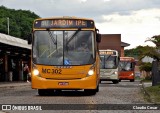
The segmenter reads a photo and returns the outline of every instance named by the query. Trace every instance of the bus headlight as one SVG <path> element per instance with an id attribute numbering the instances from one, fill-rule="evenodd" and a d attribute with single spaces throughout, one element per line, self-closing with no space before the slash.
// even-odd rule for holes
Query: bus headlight
<path id="1" fill-rule="evenodd" d="M 33 71 L 33 75 L 39 75 L 39 73 L 38 69 L 34 69 Z"/>
<path id="2" fill-rule="evenodd" d="M 135 75 L 133 74 L 133 73 L 129 75 L 131 76 Z"/>
<path id="3" fill-rule="evenodd" d="M 88 73 L 89 77 L 90 76 L 94 74 L 94 71 L 93 70 L 89 70 Z"/>
<path id="4" fill-rule="evenodd" d="M 116 71 L 113 73 L 116 75 L 119 73 Z"/>
<path id="5" fill-rule="evenodd" d="M 87 76 L 90 76 L 94 74 L 95 68 L 96 65 L 94 63 L 90 68 L 88 72 Z"/>

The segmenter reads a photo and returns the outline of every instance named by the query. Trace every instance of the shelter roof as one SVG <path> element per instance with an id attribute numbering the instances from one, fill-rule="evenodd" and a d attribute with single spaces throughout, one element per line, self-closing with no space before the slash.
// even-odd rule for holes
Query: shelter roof
<path id="1" fill-rule="evenodd" d="M 29 49 L 31 49 L 31 45 L 28 45 L 27 41 L 22 39 L 18 38 L 8 35 L 0 33 L 0 43 L 4 43 L 5 44 L 19 47 Z"/>

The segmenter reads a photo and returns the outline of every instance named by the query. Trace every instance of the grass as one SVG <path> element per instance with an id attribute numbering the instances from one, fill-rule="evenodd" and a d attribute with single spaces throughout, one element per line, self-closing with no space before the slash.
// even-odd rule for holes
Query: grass
<path id="1" fill-rule="evenodd" d="M 149 94 L 150 95 L 150 99 L 155 103 L 160 103 L 160 85 L 156 85 L 158 86 L 154 86 L 146 87 L 145 89 Z"/>
<path id="2" fill-rule="evenodd" d="M 152 82 L 152 80 L 150 79 L 141 79 L 141 82 Z"/>
<path id="3" fill-rule="evenodd" d="M 137 76 L 135 76 L 135 80 L 142 80 L 144 79 Z"/>

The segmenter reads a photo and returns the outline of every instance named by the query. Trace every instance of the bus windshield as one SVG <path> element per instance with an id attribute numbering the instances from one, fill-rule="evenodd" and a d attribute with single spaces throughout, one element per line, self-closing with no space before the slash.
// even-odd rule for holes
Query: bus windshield
<path id="1" fill-rule="evenodd" d="M 133 70 L 132 67 L 132 62 L 126 61 L 120 61 L 119 65 L 120 69 L 120 71 L 129 71 Z"/>
<path id="2" fill-rule="evenodd" d="M 117 56 L 106 55 L 102 55 L 100 56 L 101 60 L 101 69 L 110 69 L 117 68 L 116 60 Z"/>
<path id="3" fill-rule="evenodd" d="M 94 35 L 93 31 L 67 31 L 48 31 L 44 30 L 46 31 L 35 31 L 34 33 L 33 52 L 33 62 L 37 64 L 52 65 L 80 65 L 93 64 L 95 60 L 94 41 Z"/>

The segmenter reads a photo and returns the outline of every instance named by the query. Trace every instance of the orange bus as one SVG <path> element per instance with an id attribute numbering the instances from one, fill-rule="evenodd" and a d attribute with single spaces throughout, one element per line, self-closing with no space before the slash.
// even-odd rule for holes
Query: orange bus
<path id="1" fill-rule="evenodd" d="M 120 69 L 120 76 L 119 81 L 124 80 L 130 80 L 130 82 L 134 82 L 135 78 L 135 74 L 134 70 L 135 66 L 135 59 L 132 57 L 120 57 L 119 67 Z"/>
<path id="2" fill-rule="evenodd" d="M 98 46 L 99 41 L 100 43 L 101 36 L 95 26 L 94 20 L 90 19 L 73 17 L 54 17 L 50 18 L 44 18 L 36 19 L 33 24 L 33 28 L 32 35 L 28 39 L 28 43 L 32 45 L 32 50 L 31 65 L 32 63 L 31 75 L 32 81 L 31 81 L 33 89 L 38 89 L 38 95 L 44 95 L 55 92 L 57 90 L 83 90 L 88 93 L 95 94 L 99 91 L 100 71 L 100 60 Z"/>

